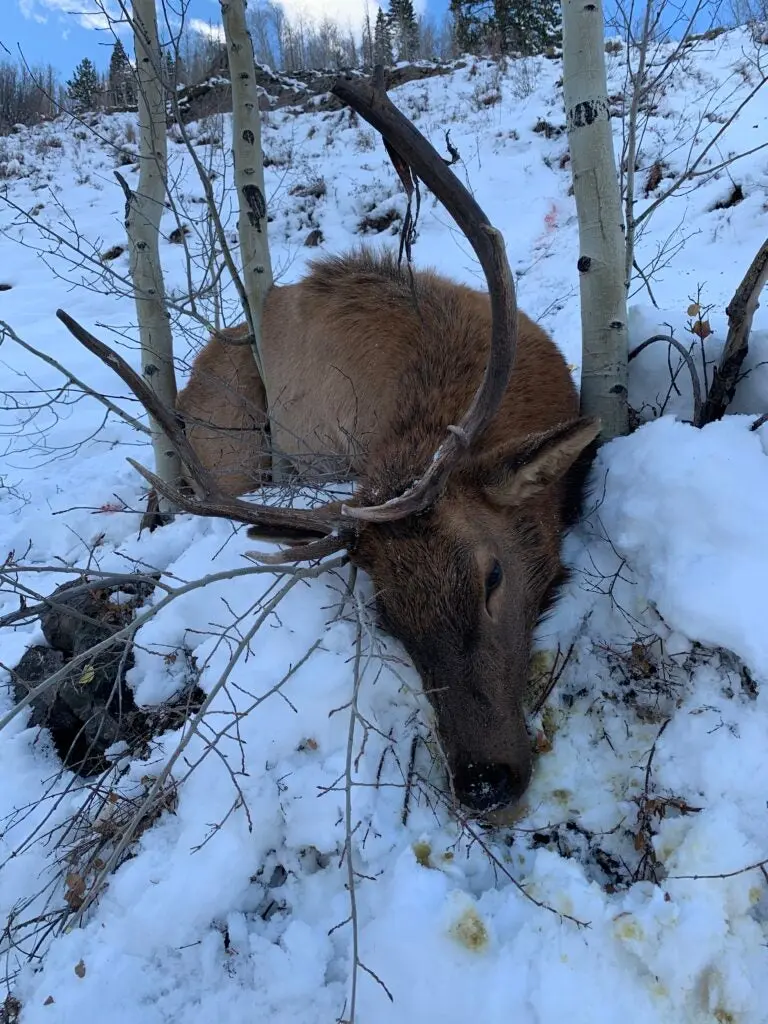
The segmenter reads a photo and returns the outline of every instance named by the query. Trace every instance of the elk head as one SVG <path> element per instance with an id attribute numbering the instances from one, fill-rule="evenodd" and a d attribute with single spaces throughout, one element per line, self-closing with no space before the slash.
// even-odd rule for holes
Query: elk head
<path id="1" fill-rule="evenodd" d="M 477 812 L 516 801 L 527 787 L 532 769 L 532 751 L 523 709 L 534 627 L 562 578 L 559 547 L 561 527 L 560 509 L 571 487 L 579 490 L 598 428 L 593 420 L 576 420 L 479 458 L 459 460 L 440 498 L 425 512 L 382 521 L 365 521 L 350 551 L 350 558 L 372 577 L 381 625 L 401 641 L 416 665 L 435 713 L 435 724 L 459 801 Z M 365 515 L 370 508 L 351 510 Z"/>

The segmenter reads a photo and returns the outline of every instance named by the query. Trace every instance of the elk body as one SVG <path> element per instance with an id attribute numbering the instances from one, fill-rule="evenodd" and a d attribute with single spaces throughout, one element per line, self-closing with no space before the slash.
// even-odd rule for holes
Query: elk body
<path id="1" fill-rule="evenodd" d="M 273 400 L 270 410 L 243 327 L 211 339 L 196 360 L 178 404 L 193 451 L 224 492 L 237 496 L 268 480 L 269 444 L 306 480 L 354 474 L 359 484 L 349 514 L 357 507 L 361 518 L 339 519 L 339 506 L 328 507 L 326 524 L 310 512 L 304 535 L 340 537 L 352 560 L 372 577 L 382 625 L 403 643 L 421 674 L 459 800 L 478 812 L 511 803 L 525 791 L 532 771 L 532 753 L 523 710 L 533 630 L 565 577 L 560 554 L 563 530 L 577 518 L 599 425 L 578 417 L 578 396 L 563 356 L 543 330 L 519 312 L 515 368 L 490 422 L 462 447 L 443 486 L 426 507 L 389 513 L 370 508 L 405 494 L 430 465 L 451 424 L 458 424 L 478 390 L 489 359 L 493 324 L 489 296 L 428 271 L 401 270 L 393 257 L 365 251 L 317 261 L 299 284 L 272 287 L 264 309 L 262 357 Z"/>

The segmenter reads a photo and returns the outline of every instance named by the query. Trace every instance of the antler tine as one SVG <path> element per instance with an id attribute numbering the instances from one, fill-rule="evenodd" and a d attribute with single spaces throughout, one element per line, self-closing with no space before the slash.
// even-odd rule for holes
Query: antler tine
<path id="1" fill-rule="evenodd" d="M 248 502 L 225 495 L 219 492 L 201 497 L 185 495 L 180 489 L 169 484 L 132 458 L 127 458 L 128 463 L 155 488 L 183 511 L 198 515 L 225 518 L 253 526 L 274 528 L 283 536 L 312 534 L 324 539 L 339 525 L 338 518 L 324 515 L 321 510 L 296 510 L 288 508 L 267 506 Z"/>
<path id="2" fill-rule="evenodd" d="M 347 539 L 339 533 L 335 533 L 304 544 L 298 544 L 290 546 L 276 553 L 269 554 L 253 551 L 245 551 L 245 557 L 257 562 L 270 565 L 282 565 L 295 562 L 319 560 L 331 554 L 335 554 L 347 546 Z"/>
<path id="3" fill-rule="evenodd" d="M 448 428 L 448 436 L 439 447 L 425 473 L 403 494 L 380 505 L 341 509 L 347 517 L 375 522 L 392 521 L 426 509 L 438 498 L 462 453 L 492 420 L 498 409 L 509 382 L 514 363 L 517 338 L 517 310 L 514 284 L 501 233 L 491 225 L 485 213 L 435 150 L 416 128 L 388 99 L 383 83 L 383 68 L 376 67 L 371 81 L 363 82 L 350 76 L 339 75 L 331 91 L 375 128 L 385 141 L 425 184 L 446 208 L 472 246 L 484 271 L 491 299 L 492 329 L 490 352 L 483 380 L 461 422 Z"/>
<path id="4" fill-rule="evenodd" d="M 252 503 L 223 494 L 211 475 L 203 466 L 189 442 L 177 416 L 163 405 L 149 386 L 120 355 L 108 347 L 61 309 L 55 314 L 79 342 L 118 374 L 149 414 L 163 430 L 181 459 L 200 494 L 196 496 L 186 495 L 177 487 L 163 480 L 133 459 L 127 460 L 158 492 L 166 497 L 180 509 L 194 514 L 231 519 L 254 526 L 273 528 L 283 536 L 313 536 L 325 539 L 331 533 L 339 542 L 339 550 L 345 543 L 333 533 L 342 523 L 339 513 L 325 513 L 321 510 L 298 510 Z M 308 551 L 307 558 L 315 557 Z"/>

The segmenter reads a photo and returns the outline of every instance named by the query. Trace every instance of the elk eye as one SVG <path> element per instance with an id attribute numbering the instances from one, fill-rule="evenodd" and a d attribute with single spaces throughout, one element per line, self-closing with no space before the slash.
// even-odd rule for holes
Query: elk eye
<path id="1" fill-rule="evenodd" d="M 493 565 L 486 578 L 485 591 L 486 603 L 491 596 L 501 583 L 503 575 L 501 566 L 498 561 L 494 561 Z"/>

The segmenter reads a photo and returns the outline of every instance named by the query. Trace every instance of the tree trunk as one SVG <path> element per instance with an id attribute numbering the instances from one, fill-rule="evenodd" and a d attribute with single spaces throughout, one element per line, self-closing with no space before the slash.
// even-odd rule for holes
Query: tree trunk
<path id="1" fill-rule="evenodd" d="M 578 215 L 580 250 L 579 261 L 582 334 L 582 366 L 581 405 L 583 414 L 601 417 L 603 440 L 628 433 L 627 361 L 628 357 L 624 235 L 622 225 L 621 200 L 614 153 L 607 90 L 604 51 L 604 21 L 602 0 L 563 0 L 563 84 L 574 191 Z"/>
<path id="2" fill-rule="evenodd" d="M 165 302 L 164 285 L 159 252 L 159 231 L 167 185 L 167 156 L 166 111 L 161 76 L 162 65 L 154 0 L 132 0 L 140 144 L 140 176 L 135 193 L 121 180 L 126 196 L 126 227 L 129 243 L 131 277 L 134 287 L 140 339 L 143 377 L 164 406 L 173 410 L 176 400 L 176 383 L 173 362 L 173 344 L 169 318 Z M 150 419 L 157 476 L 176 486 L 181 476 L 182 467 L 178 456 L 157 421 Z M 160 496 L 159 512 L 166 515 L 174 511 L 168 500 Z"/>
<path id="3" fill-rule="evenodd" d="M 252 348 L 259 371 L 269 396 L 269 387 L 264 372 L 261 350 L 261 329 L 264 300 L 273 280 L 267 233 L 267 215 L 261 142 L 261 127 L 258 92 L 255 79 L 252 41 L 247 29 L 245 14 L 245 0 L 220 0 L 228 55 L 233 104 L 232 134 L 233 140 L 234 172 L 239 204 L 238 226 L 244 287 L 249 308 L 245 312 L 252 334 Z"/>
<path id="4" fill-rule="evenodd" d="M 245 316 L 250 328 L 252 352 L 266 391 L 268 415 L 271 420 L 278 397 L 273 392 L 263 363 L 261 338 L 264 301 L 273 283 L 273 277 L 269 250 L 259 100 L 254 71 L 254 57 L 252 41 L 246 25 L 245 0 L 220 0 L 229 64 L 233 106 L 232 131 L 235 182 L 239 206 L 238 232 L 240 244 L 243 285 L 246 297 Z M 272 478 L 279 483 L 285 476 L 286 468 L 282 454 L 272 450 Z"/>

